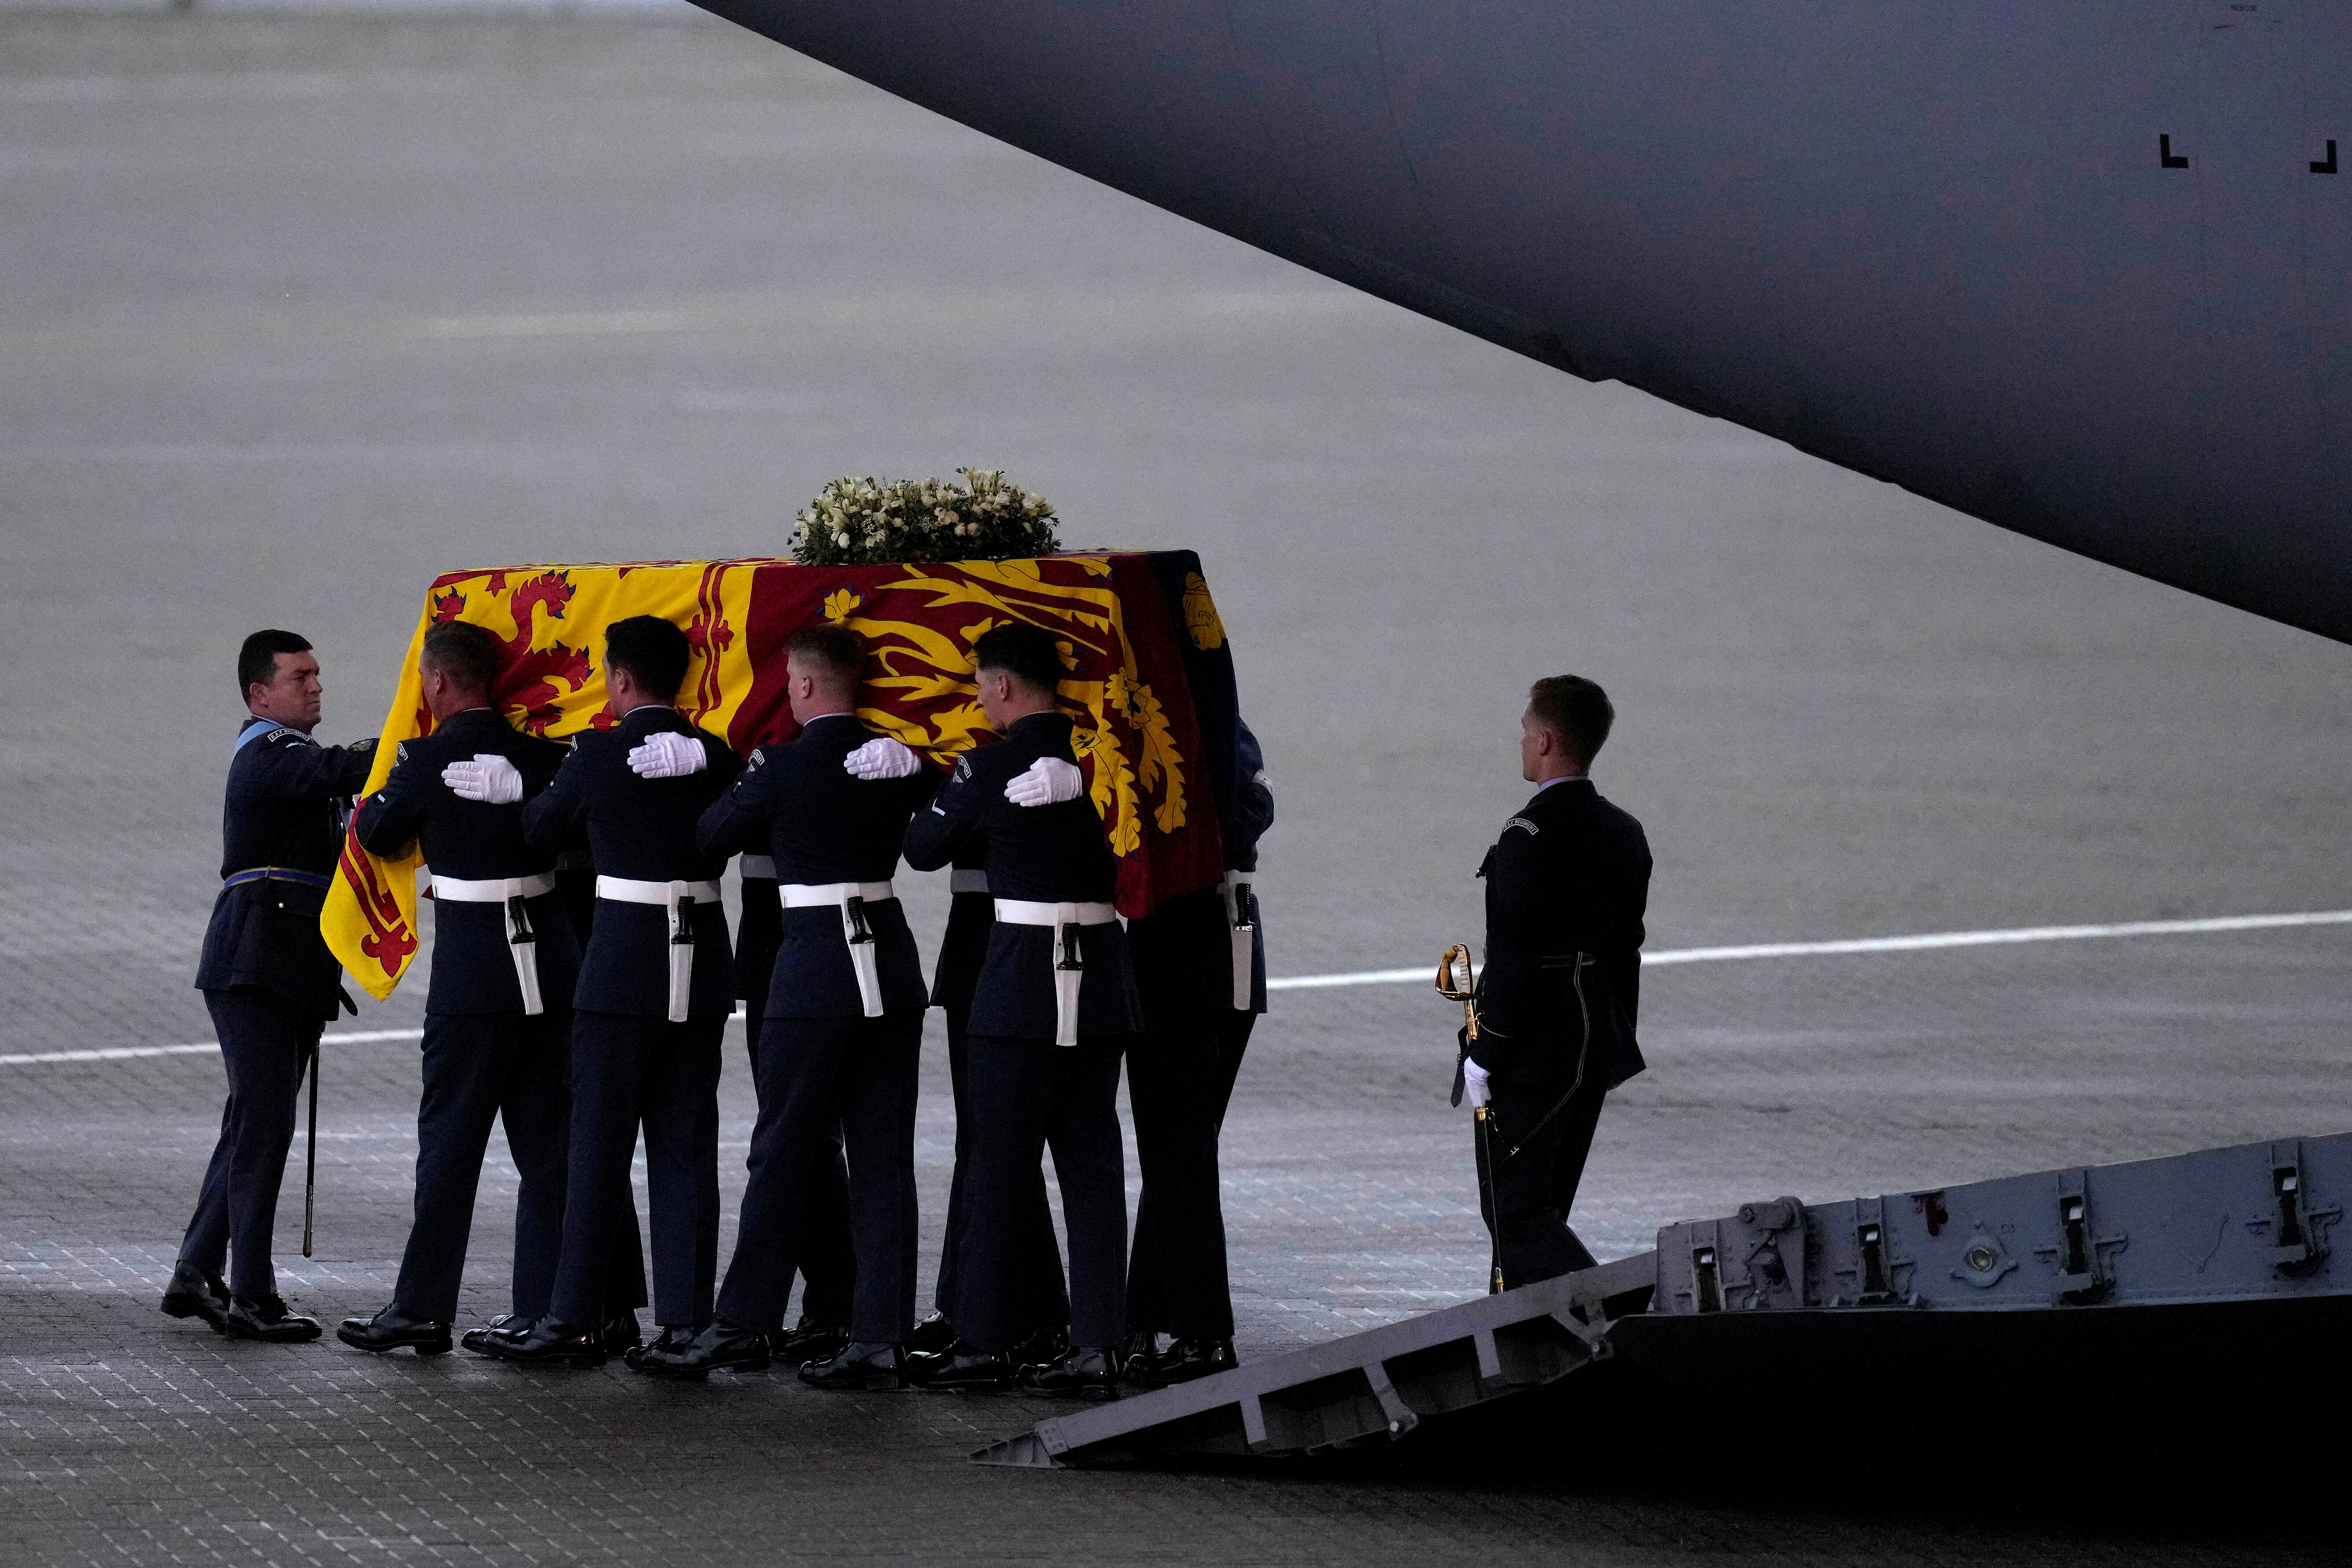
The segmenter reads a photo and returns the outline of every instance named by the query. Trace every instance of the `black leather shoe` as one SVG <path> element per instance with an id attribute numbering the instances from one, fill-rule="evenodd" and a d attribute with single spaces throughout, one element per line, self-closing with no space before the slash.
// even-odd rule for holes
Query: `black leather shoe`
<path id="1" fill-rule="evenodd" d="M 174 1271 L 162 1300 L 161 1309 L 165 1315 L 177 1319 L 199 1317 L 216 1332 L 228 1333 L 227 1315 L 232 1297 L 226 1284 L 218 1276 L 206 1274 L 191 1262 L 176 1262 Z"/>
<path id="2" fill-rule="evenodd" d="M 841 1352 L 851 1342 L 847 1327 L 838 1325 L 811 1326 L 804 1318 L 797 1327 L 773 1338 L 772 1348 L 776 1359 L 793 1366 L 829 1360 Z"/>
<path id="3" fill-rule="evenodd" d="M 1066 1327 L 1055 1325 L 1035 1331 L 1014 1345 L 1007 1353 L 1007 1360 L 1016 1368 L 1056 1361 L 1068 1352 L 1071 1343 Z"/>
<path id="4" fill-rule="evenodd" d="M 459 1343 L 467 1350 L 481 1353 L 483 1342 L 492 1337 L 519 1342 L 530 1332 L 536 1320 L 509 1313 L 496 1317 L 490 1324 L 467 1330 L 460 1337 Z"/>
<path id="5" fill-rule="evenodd" d="M 608 1354 L 624 1354 L 639 1350 L 644 1344 L 640 1326 L 635 1309 L 624 1309 L 606 1321 L 601 1331 L 602 1340 Z"/>
<path id="6" fill-rule="evenodd" d="M 905 1353 L 900 1343 L 853 1342 L 828 1361 L 806 1363 L 797 1373 L 801 1382 L 812 1387 L 833 1390 L 896 1391 L 908 1386 L 904 1373 Z"/>
<path id="7" fill-rule="evenodd" d="M 581 1330 L 543 1319 L 518 1339 L 497 1334 L 486 1335 L 480 1343 L 467 1346 L 487 1357 L 525 1365 L 564 1365 L 584 1369 L 601 1365 L 607 1357 L 596 1330 Z"/>
<path id="8" fill-rule="evenodd" d="M 908 1354 L 924 1353 L 938 1353 L 948 1350 L 955 1341 L 954 1329 L 942 1312 L 934 1311 L 915 1325 L 903 1344 Z"/>
<path id="9" fill-rule="evenodd" d="M 684 1352 L 696 1337 L 696 1331 L 681 1325 L 659 1327 L 656 1339 L 650 1345 L 641 1343 L 631 1346 L 624 1354 L 625 1363 L 632 1370 L 645 1370 L 643 1363 L 646 1356 L 656 1352 L 672 1355 Z M 630 1324 L 634 1328 L 634 1315 Z"/>
<path id="10" fill-rule="evenodd" d="M 716 1321 L 699 1332 L 674 1340 L 672 1335 L 684 1335 L 686 1331 L 666 1328 L 659 1341 L 630 1359 L 633 1369 L 655 1376 L 677 1378 L 701 1378 L 716 1369 L 745 1373 L 767 1370 L 772 1364 L 768 1334 Z"/>
<path id="11" fill-rule="evenodd" d="M 319 1338 L 322 1329 L 317 1321 L 291 1313 L 281 1298 L 274 1294 L 257 1300 L 234 1295 L 226 1314 L 226 1331 L 235 1337 L 268 1342 L 305 1342 Z"/>
<path id="12" fill-rule="evenodd" d="M 1160 1354 L 1158 1332 L 1153 1331 L 1135 1331 L 1129 1333 L 1121 1347 L 1122 1367 L 1131 1373 L 1139 1363 L 1149 1362 Z"/>
<path id="13" fill-rule="evenodd" d="M 937 1391 L 1002 1392 L 1011 1388 L 1015 1368 L 1003 1353 L 982 1352 L 959 1340 L 945 1352 L 907 1357 L 902 1366 L 906 1381 L 916 1387 Z"/>
<path id="14" fill-rule="evenodd" d="M 1119 1370 L 1118 1352 L 1105 1347 L 1075 1347 L 1053 1362 L 1024 1366 L 1015 1381 L 1018 1391 L 1053 1397 L 1079 1398 L 1099 1401 L 1116 1398 Z"/>
<path id="15" fill-rule="evenodd" d="M 1146 1388 L 1164 1387 L 1232 1370 L 1239 1363 L 1231 1340 L 1201 1340 L 1177 1339 L 1165 1350 L 1145 1358 L 1128 1357 L 1121 1373 L 1126 1382 Z"/>
<path id="16" fill-rule="evenodd" d="M 371 1318 L 351 1317 L 342 1321 L 336 1336 L 345 1344 L 372 1352 L 386 1352 L 404 1346 L 414 1349 L 418 1355 L 437 1355 L 448 1353 L 454 1346 L 448 1323 L 417 1317 L 406 1313 L 395 1301 Z"/>

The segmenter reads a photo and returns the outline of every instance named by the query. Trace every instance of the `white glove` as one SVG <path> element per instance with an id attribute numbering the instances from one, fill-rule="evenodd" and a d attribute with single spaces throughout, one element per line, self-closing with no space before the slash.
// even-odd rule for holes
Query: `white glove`
<path id="1" fill-rule="evenodd" d="M 1475 1109 L 1486 1107 L 1490 1100 L 1489 1073 L 1473 1058 L 1465 1058 L 1463 1064 L 1465 1095 L 1469 1104 Z"/>
<path id="2" fill-rule="evenodd" d="M 896 779 L 909 776 L 920 769 L 920 760 L 914 752 L 895 738 L 878 737 L 866 742 L 846 755 L 843 764 L 846 772 L 862 780 Z"/>
<path id="3" fill-rule="evenodd" d="M 462 799 L 497 805 L 514 804 L 521 799 L 523 789 L 522 777 L 509 759 L 497 753 L 478 753 L 470 761 L 453 762 L 445 767 L 441 781 Z"/>
<path id="4" fill-rule="evenodd" d="M 704 771 L 709 765 L 709 755 L 703 743 L 694 736 L 673 731 L 656 731 L 629 753 L 627 760 L 631 769 L 642 778 L 659 779 L 682 776 Z"/>
<path id="5" fill-rule="evenodd" d="M 1063 804 L 1075 799 L 1084 792 L 1084 773 L 1075 763 L 1051 757 L 1041 757 L 1008 783 L 1003 793 L 1008 801 L 1024 807 Z"/>

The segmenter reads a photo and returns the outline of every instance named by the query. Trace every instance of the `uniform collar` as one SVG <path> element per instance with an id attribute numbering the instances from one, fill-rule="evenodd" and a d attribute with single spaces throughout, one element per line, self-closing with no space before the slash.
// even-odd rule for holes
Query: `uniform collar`
<path id="1" fill-rule="evenodd" d="M 818 724 L 838 720 L 847 721 L 853 723 L 860 723 L 855 712 L 848 710 L 838 710 L 815 716 L 805 721 L 801 728 L 804 731 Z"/>
<path id="2" fill-rule="evenodd" d="M 437 731 L 444 732 L 457 726 L 477 727 L 491 722 L 500 728 L 507 728 L 505 721 L 495 708 L 486 705 L 481 707 L 466 710 L 452 715 L 436 727 Z"/>
<path id="3" fill-rule="evenodd" d="M 649 732 L 656 727 L 674 723 L 682 729 L 691 729 L 678 711 L 667 704 L 646 704 L 633 710 L 620 721 L 618 728 L 625 731 L 642 735 Z"/>
<path id="4" fill-rule="evenodd" d="M 1557 787 L 1568 795 L 1588 796 L 1596 795 L 1597 791 L 1591 780 L 1588 777 L 1563 777 L 1547 781 L 1538 786 L 1536 793 L 1538 798 Z"/>
<path id="5" fill-rule="evenodd" d="M 1057 710 L 1044 710 L 1025 715 L 1015 721 L 1008 729 L 1008 735 L 1018 732 L 1025 726 L 1052 724 L 1068 727 L 1075 726 L 1069 716 Z"/>

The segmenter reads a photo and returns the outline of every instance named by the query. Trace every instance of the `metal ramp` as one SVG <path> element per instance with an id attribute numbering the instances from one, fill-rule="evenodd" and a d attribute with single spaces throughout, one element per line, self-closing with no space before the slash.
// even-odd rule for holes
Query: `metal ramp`
<path id="1" fill-rule="evenodd" d="M 976 1452 L 972 1458 L 983 1464 L 1044 1468 L 1118 1463 L 1172 1454 L 1276 1457 L 1401 1439 L 1422 1421 L 1553 1382 L 1612 1353 L 1605 1333 L 1609 1318 L 1644 1310 L 1656 1279 L 1656 1254 L 1645 1253 L 1158 1391 L 1079 1410 Z"/>
<path id="2" fill-rule="evenodd" d="M 1855 1374 L 1889 1367 L 1973 1366 L 2066 1385 L 2095 1405 L 2148 1395 L 2223 1401 L 2257 1390 L 2274 1404 L 2282 1380 L 2331 1411 L 2351 1387 L 2352 1270 L 2333 1247 L 2352 1204 L 2352 1133 L 2272 1141 L 2105 1166 L 2068 1168 L 1935 1189 L 1814 1205 L 1788 1196 L 1743 1205 L 1734 1215 L 1663 1226 L 1654 1251 L 1250 1364 L 1207 1379 L 1060 1415 L 972 1456 L 982 1463 L 1032 1467 L 1106 1464 L 1178 1455 L 1281 1457 L 1394 1441 L 1429 1420 L 1547 1384 L 1607 1359 L 1627 1375 L 1705 1394 L 1736 1384 L 1783 1405 L 1814 1396 L 1850 1401 Z"/>

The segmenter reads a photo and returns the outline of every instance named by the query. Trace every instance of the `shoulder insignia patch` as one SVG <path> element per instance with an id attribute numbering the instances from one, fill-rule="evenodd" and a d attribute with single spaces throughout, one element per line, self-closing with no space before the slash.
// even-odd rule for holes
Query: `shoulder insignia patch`
<path id="1" fill-rule="evenodd" d="M 1507 821 L 1504 831 L 1507 832 L 1513 828 L 1523 828 L 1532 836 L 1539 832 L 1538 826 L 1525 817 L 1515 816 Z"/>
<path id="2" fill-rule="evenodd" d="M 952 776 L 954 782 L 963 782 L 969 780 L 972 772 L 972 767 L 970 752 L 958 754 Z"/>
<path id="3" fill-rule="evenodd" d="M 408 759 L 408 749 L 407 742 L 404 741 L 395 744 L 395 763 L 404 763 Z"/>

